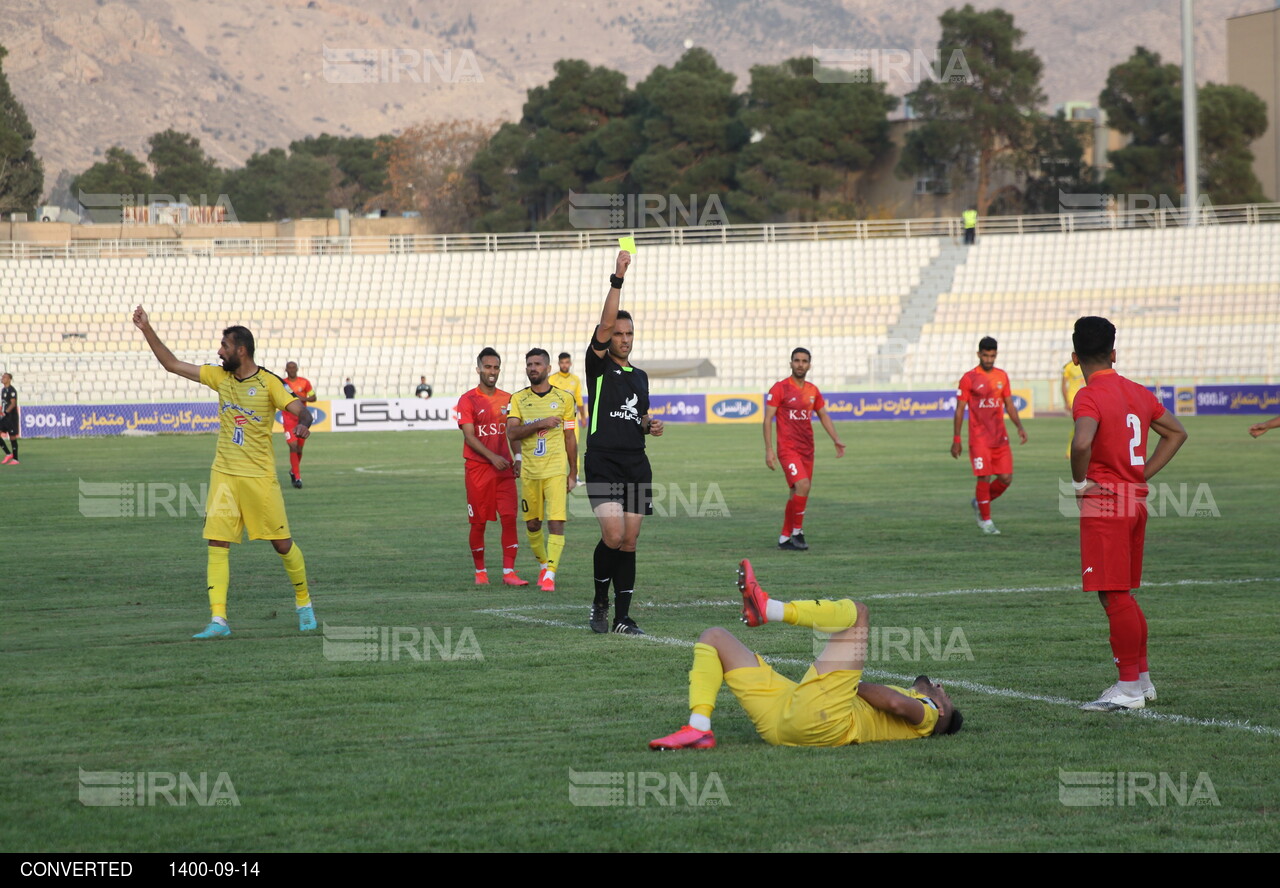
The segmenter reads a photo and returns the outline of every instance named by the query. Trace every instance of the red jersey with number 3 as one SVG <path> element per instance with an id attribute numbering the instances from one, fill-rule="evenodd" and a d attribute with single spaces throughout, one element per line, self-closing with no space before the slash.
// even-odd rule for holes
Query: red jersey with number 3
<path id="1" fill-rule="evenodd" d="M 776 420 L 778 441 L 776 450 L 812 458 L 814 452 L 814 434 L 811 422 L 817 411 L 825 407 L 825 402 L 817 387 L 807 381 L 798 387 L 791 376 L 775 384 L 766 395 L 766 406 L 777 407 Z"/>
<path id="2" fill-rule="evenodd" d="M 506 432 L 506 423 L 511 395 L 497 388 L 491 396 L 486 395 L 477 388 L 462 394 L 455 410 L 459 428 L 465 423 L 473 423 L 475 433 L 481 444 L 492 452 L 510 461 L 511 457 Z M 464 440 L 463 459 L 489 463 L 488 459 L 472 449 Z M 508 468 L 507 473 L 514 473 Z"/>
<path id="3" fill-rule="evenodd" d="M 996 448 L 1008 445 L 1009 439 L 1004 421 L 1005 398 L 1011 391 L 1009 380 L 1004 371 L 994 367 L 988 372 L 978 366 L 966 373 L 962 378 L 956 393 L 957 400 L 968 404 L 969 424 L 969 448 Z"/>
<path id="4" fill-rule="evenodd" d="M 1086 387 L 1078 392 L 1072 406 L 1073 418 L 1090 417 L 1099 423 L 1093 440 L 1087 478 L 1130 498 L 1146 496 L 1145 468 L 1148 433 L 1151 423 L 1165 413 L 1165 409 L 1158 399 L 1146 388 L 1119 375 L 1112 368 L 1091 373 Z"/>

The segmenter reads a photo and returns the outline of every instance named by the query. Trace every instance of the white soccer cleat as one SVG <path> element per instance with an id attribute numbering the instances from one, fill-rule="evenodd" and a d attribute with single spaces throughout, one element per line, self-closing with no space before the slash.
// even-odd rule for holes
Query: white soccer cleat
<path id="1" fill-rule="evenodd" d="M 979 526 L 985 534 L 999 535 L 1001 532 L 990 518 L 984 521 L 980 520 L 978 521 Z"/>
<path id="2" fill-rule="evenodd" d="M 1148 702 L 1153 702 L 1157 700 L 1157 693 L 1154 684 L 1149 683 L 1141 687 L 1143 698 Z"/>
<path id="3" fill-rule="evenodd" d="M 971 507 L 973 509 L 975 520 L 980 528 L 982 526 L 983 520 L 981 517 L 978 503 L 976 497 L 971 499 Z"/>
<path id="4" fill-rule="evenodd" d="M 1097 700 L 1081 705 L 1080 709 L 1088 711 L 1110 712 L 1114 711 L 1140 709 L 1144 708 L 1146 700 L 1143 691 L 1134 696 L 1124 691 L 1116 684 L 1102 693 Z"/>

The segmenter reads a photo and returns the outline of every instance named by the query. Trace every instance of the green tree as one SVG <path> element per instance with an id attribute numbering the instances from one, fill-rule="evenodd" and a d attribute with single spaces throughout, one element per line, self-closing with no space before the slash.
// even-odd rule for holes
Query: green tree
<path id="1" fill-rule="evenodd" d="M 1185 188 L 1181 68 L 1177 65 L 1162 63 L 1160 55 L 1138 46 L 1128 60 L 1112 68 L 1099 100 L 1111 127 L 1131 137 L 1130 144 L 1108 155 L 1112 167 L 1103 183 L 1109 193 L 1150 195 L 1177 202 Z M 1199 183 L 1203 194 L 1216 204 L 1259 202 L 1267 200 L 1252 168 L 1254 157 L 1248 145 L 1266 131 L 1266 104 L 1246 88 L 1207 83 L 1198 90 L 1197 110 L 1200 147 Z"/>
<path id="2" fill-rule="evenodd" d="M 947 165 L 954 179 L 976 175 L 976 210 L 985 216 L 994 197 L 990 186 L 997 167 L 1025 168 L 1034 145 L 1032 114 L 1046 100 L 1040 84 L 1043 64 L 1033 50 L 1018 48 L 1025 34 L 1014 25 L 1013 15 L 999 8 L 980 13 L 968 4 L 961 10 L 951 9 L 940 16 L 942 31 L 938 44 L 938 60 L 952 70 L 951 60 L 959 53 L 969 73 L 965 76 L 921 83 L 909 96 L 910 105 L 925 123 L 908 133 L 898 172 L 906 177 Z"/>
<path id="3" fill-rule="evenodd" d="M 114 146 L 106 152 L 105 160 L 94 164 L 75 178 L 71 185 L 71 193 L 93 222 L 101 224 L 112 224 L 121 222 L 120 207 L 124 201 L 143 195 L 142 200 L 155 191 L 153 180 L 145 163 L 121 146 Z"/>
<path id="4" fill-rule="evenodd" d="M 358 137 L 343 137 L 324 133 L 293 142 L 288 146 L 291 154 L 306 154 L 325 161 L 333 167 L 335 173 L 327 198 L 331 208 L 347 207 L 359 213 L 369 209 L 371 202 L 388 189 L 388 156 L 393 137 L 385 135 L 374 138 Z"/>
<path id="5" fill-rule="evenodd" d="M 1132 138 L 1127 147 L 1108 153 L 1110 168 L 1104 180 L 1105 191 L 1114 194 L 1145 194 L 1175 200 L 1183 191 L 1183 157 L 1181 75 L 1180 66 L 1162 63 L 1159 54 L 1138 46 L 1129 59 L 1111 69 L 1099 100 L 1110 127 Z"/>
<path id="6" fill-rule="evenodd" d="M 510 226 L 551 228 L 568 226 L 568 193 L 591 191 L 604 173 L 616 180 L 624 177 L 629 158 L 624 150 L 620 158 L 613 134 L 626 126 L 627 112 L 635 104 L 624 74 L 601 66 L 593 67 L 581 60 L 559 60 L 555 65 L 556 76 L 546 85 L 530 89 L 519 123 L 503 125 L 471 164 L 472 173 L 477 176 L 484 215 L 476 226 L 483 230 L 510 230 Z"/>
<path id="7" fill-rule="evenodd" d="M 181 199 L 181 195 L 187 195 L 194 201 L 200 201 L 203 194 L 211 205 L 221 192 L 222 172 L 202 148 L 198 139 L 189 134 L 171 129 L 151 135 L 148 140 L 148 159 L 154 172 L 154 193 L 170 195 L 175 199 Z"/>
<path id="8" fill-rule="evenodd" d="M 1098 194 L 1100 190 L 1097 174 L 1084 158 L 1086 139 L 1092 140 L 1093 121 L 1067 120 L 1063 111 L 1053 116 L 1037 115 L 1032 120 L 1033 139 L 1024 170 L 1027 176 L 1025 187 L 998 194 L 989 209 L 991 215 L 1012 214 L 1046 214 L 1059 212 L 1062 205 L 1061 194 Z"/>
<path id="9" fill-rule="evenodd" d="M 22 106 L 13 94 L 3 71 L 3 60 L 8 51 L 0 45 L 0 212 L 34 212 L 43 192 L 43 168 L 39 157 L 34 153 L 33 146 L 36 134 Z"/>
<path id="10" fill-rule="evenodd" d="M 739 150 L 748 143 L 750 134 L 739 115 L 744 97 L 733 92 L 734 75 L 721 69 L 708 51 L 697 46 L 687 51 L 671 69 L 660 65 L 635 89 L 639 97 L 639 132 L 645 146 L 631 165 L 631 176 L 637 193 L 681 197 L 695 196 L 699 202 L 699 212 L 714 199 L 722 204 L 734 202 L 729 197 L 737 188 L 735 174 Z"/>
<path id="11" fill-rule="evenodd" d="M 890 149 L 888 114 L 898 103 L 881 82 L 831 82 L 816 75 L 814 58 L 795 58 L 778 65 L 753 67 L 741 121 L 752 138 L 739 154 L 736 175 L 739 190 L 733 194 L 730 208 L 738 218 L 756 223 L 787 216 L 805 221 L 856 216 L 854 193 L 855 176 Z"/>
<path id="12" fill-rule="evenodd" d="M 288 154 L 283 148 L 273 148 L 266 152 L 253 155 L 241 169 L 226 173 L 224 181 L 225 193 L 238 220 L 247 222 L 278 221 L 282 219 L 325 216 L 329 209 L 326 194 L 330 187 L 333 169 L 326 161 L 306 153 Z"/>

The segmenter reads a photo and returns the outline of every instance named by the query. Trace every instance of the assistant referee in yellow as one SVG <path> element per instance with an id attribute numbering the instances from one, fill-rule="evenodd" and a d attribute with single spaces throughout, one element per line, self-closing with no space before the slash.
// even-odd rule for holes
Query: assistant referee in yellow
<path id="1" fill-rule="evenodd" d="M 564 532 L 567 515 L 567 495 L 577 484 L 576 410 L 573 395 L 549 383 L 550 355 L 545 349 L 535 348 L 526 353 L 526 373 L 531 385 L 511 396 L 507 421 L 507 434 L 514 453 L 518 442 L 517 473 L 521 480 L 521 507 L 533 552 L 540 564 L 538 586 L 543 591 L 554 591 L 556 573 L 565 542 Z M 547 523 L 545 539 L 542 527 L 544 517 Z"/>
<path id="2" fill-rule="evenodd" d="M 303 555 L 291 538 L 275 464 L 272 437 L 275 410 L 286 410 L 298 419 L 295 435 L 300 439 L 308 438 L 313 416 L 276 375 L 254 363 L 254 335 L 242 325 L 224 328 L 218 355 L 223 365 L 197 365 L 179 361 L 151 327 L 147 313 L 138 305 L 132 322 L 141 330 L 157 359 L 167 371 L 207 386 L 218 393 L 219 436 L 210 480 L 203 537 L 208 540 L 208 592 L 212 616 L 208 626 L 192 638 L 213 639 L 231 636 L 227 620 L 230 543 L 242 541 L 246 528 L 250 539 L 268 539 L 279 554 L 293 587 L 300 632 L 314 630 L 317 625 L 309 592 Z"/>

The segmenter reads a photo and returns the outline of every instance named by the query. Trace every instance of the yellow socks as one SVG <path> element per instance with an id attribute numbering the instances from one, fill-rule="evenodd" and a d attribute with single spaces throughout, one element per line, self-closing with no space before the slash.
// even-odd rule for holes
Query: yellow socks
<path id="1" fill-rule="evenodd" d="M 562 555 L 565 544 L 565 536 L 562 534 L 552 534 L 548 533 L 548 547 L 545 562 L 549 571 L 554 573 L 557 569 L 558 561 Z"/>
<path id="2" fill-rule="evenodd" d="M 528 531 L 531 551 L 540 564 L 545 564 L 547 561 L 547 548 L 545 542 L 546 531 L 540 529 L 537 531 Z"/>
<path id="3" fill-rule="evenodd" d="M 303 555 L 295 542 L 287 553 L 279 554 L 294 589 L 296 607 L 303 607 L 311 605 Z"/>
<path id="4" fill-rule="evenodd" d="M 712 646 L 700 642 L 694 645 L 693 665 L 689 673 L 689 704 L 691 713 L 709 718 L 715 707 L 716 699 L 723 681 L 723 668 L 717 650 Z"/>
<path id="5" fill-rule="evenodd" d="M 208 593 L 212 616 L 221 618 L 225 621 L 227 613 L 226 609 L 229 581 L 229 548 L 221 546 L 207 546 L 208 555 L 207 574 Z"/>
<path id="6" fill-rule="evenodd" d="M 816 628 L 825 632 L 835 632 L 855 625 L 857 618 L 857 610 L 855 602 L 848 599 L 838 601 L 824 600 L 792 601 L 785 604 L 784 621 L 789 624 Z"/>

